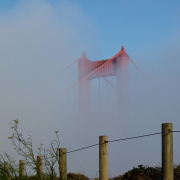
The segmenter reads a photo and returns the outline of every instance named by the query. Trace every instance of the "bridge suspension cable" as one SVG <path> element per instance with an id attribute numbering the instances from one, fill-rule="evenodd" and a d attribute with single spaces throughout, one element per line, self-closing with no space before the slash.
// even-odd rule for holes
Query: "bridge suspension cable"
<path id="1" fill-rule="evenodd" d="M 52 79 L 63 72 L 64 71 L 69 68 L 73 65 L 79 61 L 80 61 L 81 58 L 78 59 L 74 62 L 60 71 L 58 72 L 54 75 L 50 77 L 47 81 L 51 80 Z"/>
<path id="2" fill-rule="evenodd" d="M 130 60 L 132 63 L 136 68 L 147 80 L 153 87 L 157 92 L 161 94 L 161 93 L 154 85 L 150 80 L 140 69 L 133 61 L 130 57 Z"/>
<path id="3" fill-rule="evenodd" d="M 107 82 L 107 83 L 111 85 L 112 88 L 116 91 L 118 90 L 111 84 L 107 78 L 103 77 Z"/>

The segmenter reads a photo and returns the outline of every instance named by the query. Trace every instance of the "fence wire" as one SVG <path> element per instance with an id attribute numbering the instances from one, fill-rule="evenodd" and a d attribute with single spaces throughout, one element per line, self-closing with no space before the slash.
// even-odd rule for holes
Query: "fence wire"
<path id="1" fill-rule="evenodd" d="M 71 153 L 77 151 L 78 151 L 89 148 L 99 145 L 99 143 L 85 147 L 74 150 L 67 152 L 64 154 Z"/>
<path id="2" fill-rule="evenodd" d="M 103 143 L 115 142 L 119 141 L 123 141 L 127 140 L 140 138 L 145 137 L 156 135 L 160 134 L 163 132 L 159 132 L 157 133 L 147 134 L 145 135 L 137 136 L 126 138 L 119 139 L 115 140 L 106 141 Z M 85 147 L 70 151 L 69 151 L 65 153 L 64 151 L 64 154 L 70 153 L 82 150 L 86 149 L 99 145 L 99 143 Z M 171 131 L 171 132 L 175 132 L 175 131 Z M 176 132 L 180 132 L 180 131 L 177 131 Z"/>
<path id="3" fill-rule="evenodd" d="M 102 144 L 107 143 L 121 141 L 129 140 L 134 139 L 145 137 L 152 136 L 160 134 L 162 134 L 162 132 L 157 132 L 159 133 L 154 133 L 143 135 L 137 136 L 126 138 L 117 139 L 115 140 L 106 141 Z M 82 150 L 87 149 L 92 147 L 97 146 L 100 144 L 98 143 L 95 144 L 81 148 L 66 152 L 63 153 L 66 154 Z M 169 130 L 169 134 L 171 132 L 180 132 L 180 131 L 173 131 Z M 47 160 L 48 159 L 53 157 L 47 157 L 45 159 Z"/>
<path id="4" fill-rule="evenodd" d="M 157 133 L 156 133 L 144 135 L 138 136 L 127 138 L 120 139 L 108 141 L 109 142 L 121 141 L 133 139 L 138 138 L 144 137 L 151 136 L 159 134 L 161 134 L 161 132 Z"/>
<path id="5" fill-rule="evenodd" d="M 170 129 L 170 132 L 180 132 L 180 131 L 171 131 Z"/>

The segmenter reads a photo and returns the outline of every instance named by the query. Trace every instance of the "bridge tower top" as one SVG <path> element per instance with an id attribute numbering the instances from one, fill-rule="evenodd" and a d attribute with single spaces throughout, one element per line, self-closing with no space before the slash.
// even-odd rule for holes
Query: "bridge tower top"
<path id="1" fill-rule="evenodd" d="M 116 54 L 116 55 L 109 59 L 96 61 L 92 61 L 87 58 L 85 52 L 83 52 L 82 56 L 78 62 L 78 79 L 80 82 L 78 85 L 78 102 L 79 109 L 83 109 L 86 108 L 87 110 L 90 105 L 90 80 L 101 77 L 116 76 L 117 78 L 117 88 L 118 86 L 117 92 L 118 106 L 119 106 L 124 102 L 123 104 L 127 104 L 128 100 L 128 92 L 129 72 L 129 59 L 130 59 L 128 55 L 125 51 L 125 47 L 123 46 L 122 45 L 121 50 L 121 51 Z"/>

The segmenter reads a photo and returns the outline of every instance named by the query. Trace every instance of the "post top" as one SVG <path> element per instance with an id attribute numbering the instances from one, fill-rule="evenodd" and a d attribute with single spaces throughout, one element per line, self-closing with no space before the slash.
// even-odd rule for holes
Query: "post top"
<path id="1" fill-rule="evenodd" d="M 162 123 L 162 125 L 173 124 L 173 123 L 168 122 L 166 123 Z"/>
<path id="2" fill-rule="evenodd" d="M 121 53 L 122 51 L 125 52 L 125 47 L 123 45 L 121 48 Z"/>
<path id="3" fill-rule="evenodd" d="M 82 57 L 86 57 L 86 52 L 83 52 Z"/>

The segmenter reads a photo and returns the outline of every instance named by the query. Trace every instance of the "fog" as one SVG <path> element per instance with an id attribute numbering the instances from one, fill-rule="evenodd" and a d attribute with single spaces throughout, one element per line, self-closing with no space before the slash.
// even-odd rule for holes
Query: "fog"
<path id="1" fill-rule="evenodd" d="M 1 96 L 0 107 L 0 119 L 1 123 L 0 130 L 1 139 L 0 146 L 0 152 L 6 151 L 13 157 L 18 160 L 22 158 L 16 155 L 10 140 L 7 139 L 12 133 L 9 122 L 19 118 L 19 131 L 23 133 L 24 137 L 32 135 L 34 150 L 42 142 L 46 148 L 50 146 L 50 142 L 56 138 L 54 131 L 59 131 L 60 143 L 60 148 L 65 148 L 69 151 L 98 143 L 99 135 L 108 135 L 109 140 L 117 139 L 153 133 L 161 132 L 161 123 L 170 122 L 174 123 L 174 130 L 180 130 L 179 113 L 180 98 L 179 94 L 180 90 L 179 71 L 180 64 L 179 59 L 180 37 L 178 32 L 173 35 L 159 51 L 152 52 L 148 51 L 134 54 L 130 54 L 131 50 L 126 47 L 126 51 L 147 77 L 145 77 L 130 63 L 129 96 L 130 96 L 129 113 L 129 119 L 124 120 L 116 110 L 116 93 L 112 87 L 101 77 L 99 86 L 99 79 L 93 79 L 92 83 L 91 106 L 90 112 L 82 117 L 77 111 L 77 86 L 60 96 L 63 91 L 78 80 L 77 73 L 77 64 L 60 74 L 58 74 L 52 78 L 51 77 L 82 56 L 83 51 L 86 51 L 87 56 L 98 54 L 98 29 L 90 18 L 86 17 L 82 10 L 74 4 L 69 4 L 63 1 L 55 9 L 49 4 L 42 1 L 27 1 L 19 4 L 17 8 L 7 13 L 0 13 L 0 81 L 1 85 L 0 92 Z M 120 142 L 109 143 L 109 172 L 110 176 L 115 176 L 123 173 L 140 164 L 152 166 L 161 166 L 161 135 Z M 98 146 L 84 150 L 67 154 L 67 166 L 68 172 L 81 172 L 92 178 L 97 175 L 99 166 L 98 163 Z M 174 134 L 174 163 L 177 164 L 180 157 L 179 153 L 178 134 Z M 116 77 L 108 77 L 109 81 L 116 87 Z M 100 86 L 100 98 L 99 95 L 99 88 Z"/>

